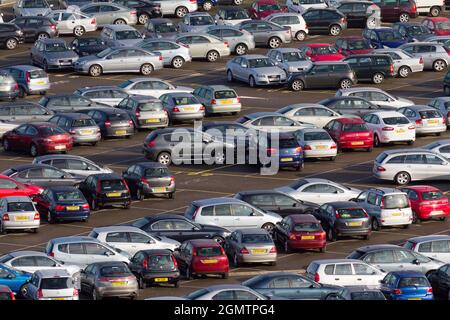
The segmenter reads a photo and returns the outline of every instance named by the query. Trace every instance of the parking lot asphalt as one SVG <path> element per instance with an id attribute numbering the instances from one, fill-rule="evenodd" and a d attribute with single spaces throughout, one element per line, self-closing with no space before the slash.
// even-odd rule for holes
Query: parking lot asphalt
<path id="1" fill-rule="evenodd" d="M 140 217 L 162 213 L 182 213 L 192 200 L 233 195 L 238 191 L 254 189 L 268 189 L 285 185 L 297 179 L 308 177 L 326 178 L 349 186 L 361 189 L 376 186 L 395 186 L 388 182 L 382 182 L 372 177 L 372 162 L 379 153 L 385 150 L 400 148 L 412 148 L 404 143 L 376 148 L 371 152 L 356 151 L 339 154 L 336 161 L 306 161 L 304 171 L 284 170 L 273 176 L 261 176 L 257 167 L 238 165 L 208 166 L 204 165 L 186 165 L 169 167 L 176 179 L 177 191 L 174 199 L 154 198 L 133 202 L 129 210 L 110 208 L 94 212 L 87 223 L 78 222 L 49 225 L 43 222 L 38 234 L 15 232 L 0 236 L 0 253 L 18 250 L 43 250 L 48 240 L 57 237 L 73 235 L 87 235 L 93 227 L 130 223 Z M 141 290 L 139 299 L 155 296 L 180 296 L 209 285 L 223 283 L 238 283 L 254 275 L 268 271 L 289 270 L 301 272 L 313 259 L 342 258 L 361 245 L 386 243 L 401 244 L 407 239 L 414 236 L 436 234 L 450 234 L 450 221 L 431 221 L 411 226 L 409 229 L 387 228 L 374 232 L 368 241 L 350 238 L 343 239 L 328 244 L 326 253 L 311 252 L 299 252 L 288 254 L 279 253 L 277 266 L 256 265 L 246 266 L 231 270 L 229 279 L 204 278 L 181 282 L 180 288 L 162 287 Z M 241 97 L 243 109 L 240 115 L 258 111 L 274 111 L 288 104 L 319 101 L 335 94 L 335 90 L 312 90 L 296 93 L 281 87 L 273 87 L 253 89 L 242 83 L 227 83 L 224 64 L 231 56 L 214 63 L 195 61 L 187 64 L 180 70 L 167 68 L 154 72 L 152 76 L 167 80 L 174 84 L 194 87 L 207 84 L 222 84 L 232 86 Z M 144 160 L 141 150 L 143 141 L 149 131 L 140 131 L 130 139 L 119 139 L 103 140 L 96 146 L 77 146 L 69 153 L 83 156 L 107 166 L 120 173 L 133 163 Z M 387 79 L 378 87 L 395 95 L 410 99 L 419 104 L 425 104 L 431 99 L 442 95 L 442 80 L 445 74 L 431 71 L 416 73 L 405 79 Z M 61 93 L 70 93 L 83 86 L 114 85 L 138 75 L 128 74 L 111 74 L 95 78 L 70 72 L 51 72 L 52 87 L 48 94 Z M 0 50 L 0 66 L 30 63 L 29 54 L 31 44 L 24 44 L 14 51 Z M 0 151 L 0 172 L 15 164 L 31 163 L 32 158 L 26 155 Z M 304 42 L 292 42 L 288 47 L 297 47 L 310 42 L 334 42 L 333 36 L 311 36 Z M 438 139 L 450 138 L 450 132 L 446 131 L 441 137 L 431 136 L 419 137 L 413 147 L 419 147 Z M 450 194 L 450 181 L 433 181 L 425 183 L 437 187 Z M 240 116 L 225 115 L 209 117 L 204 121 L 235 120 Z M 361 35 L 361 29 L 344 30 L 343 35 Z M 258 48 L 251 53 L 265 54 L 268 48 Z M 38 101 L 40 96 L 27 96 L 26 101 Z M 374 86 L 361 82 L 358 86 Z M 71 41 L 72 37 L 63 37 L 67 41 Z"/>

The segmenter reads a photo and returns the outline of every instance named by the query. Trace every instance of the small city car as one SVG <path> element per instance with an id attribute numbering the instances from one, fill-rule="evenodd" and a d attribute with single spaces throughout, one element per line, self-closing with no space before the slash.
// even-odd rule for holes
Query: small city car
<path id="1" fill-rule="evenodd" d="M 77 113 L 61 113 L 63 114 L 58 114 L 49 119 L 49 122 L 58 125 L 62 129 L 69 133 L 71 136 L 74 144 L 80 144 L 87 143 L 95 146 L 101 137 L 100 129 L 95 122 L 91 117 L 85 114 Z"/>
<path id="2" fill-rule="evenodd" d="M 0 264 L 0 286 L 4 285 L 5 286 L 9 287 L 12 292 L 16 295 L 21 296 L 24 291 L 26 290 L 22 290 L 27 287 L 27 281 L 31 278 L 32 274 L 27 272 L 16 270 L 18 269 L 11 268 L 1 263 Z"/>
<path id="3" fill-rule="evenodd" d="M 450 235 L 437 235 L 431 235 L 414 237 L 407 240 L 403 246 L 403 247 L 419 253 L 430 258 L 436 259 L 445 263 L 450 263 Z"/>
<path id="4" fill-rule="evenodd" d="M 395 271 L 387 274 L 385 278 L 381 282 L 381 290 L 388 300 L 434 300 L 433 290 L 426 276 L 422 273 L 414 271 Z"/>
<path id="5" fill-rule="evenodd" d="M 34 273 L 26 287 L 26 292 L 23 296 L 29 300 L 79 300 L 79 294 L 78 290 L 75 286 L 74 280 L 66 270 L 39 270 Z"/>
<path id="6" fill-rule="evenodd" d="M 373 148 L 373 133 L 367 126 L 363 120 L 359 118 L 341 118 L 330 121 L 324 128 L 330 135 L 336 143 L 339 149 L 364 149 L 369 152 L 371 152 Z"/>
<path id="7" fill-rule="evenodd" d="M 163 128 L 168 126 L 168 114 L 163 108 L 161 101 L 155 97 L 134 95 L 130 95 L 120 102 L 117 107 L 127 112 L 132 120 L 135 128 L 142 129 Z"/>
<path id="8" fill-rule="evenodd" d="M 8 230 L 27 230 L 29 229 L 36 233 L 37 233 L 40 226 L 40 218 L 39 214 L 30 198 L 26 196 L 11 196 L 9 197 L 4 197 L 0 199 L 0 234 L 4 234 Z"/>

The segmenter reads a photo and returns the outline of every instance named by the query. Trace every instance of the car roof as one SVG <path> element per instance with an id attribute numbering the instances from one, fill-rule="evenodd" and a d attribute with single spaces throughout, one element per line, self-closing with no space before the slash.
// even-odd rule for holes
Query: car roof
<path id="1" fill-rule="evenodd" d="M 422 236 L 414 237 L 407 240 L 413 242 L 418 243 L 431 241 L 440 240 L 450 240 L 450 236 L 448 235 L 425 235 L 427 236 Z"/>
<path id="2" fill-rule="evenodd" d="M 37 256 L 47 256 L 47 254 L 43 252 L 35 251 L 22 250 L 20 251 L 14 251 L 7 253 L 4 254 L 4 256 L 10 256 L 14 258 L 18 257 L 27 256 L 32 256 L 30 255 Z"/>
<path id="3" fill-rule="evenodd" d="M 376 192 L 380 192 L 384 194 L 395 193 L 401 193 L 403 194 L 404 192 L 400 190 L 395 188 L 385 187 L 377 187 L 373 188 L 369 188 L 368 190 L 374 191 Z"/>
<path id="4" fill-rule="evenodd" d="M 90 176 L 94 176 L 98 178 L 100 180 L 121 180 L 123 179 L 122 176 L 117 173 L 113 172 L 111 173 L 99 173 L 90 175 Z"/>
<path id="5" fill-rule="evenodd" d="M 128 226 L 124 225 L 125 226 L 119 225 L 115 226 L 97 227 L 96 227 L 91 230 L 98 233 L 111 232 L 142 232 L 142 230 L 136 227 L 132 226 Z"/>
<path id="6" fill-rule="evenodd" d="M 209 88 L 215 91 L 225 90 L 229 90 L 236 91 L 232 88 L 224 85 L 206 85 L 202 87 Z"/>
<path id="7" fill-rule="evenodd" d="M 353 54 L 348 57 L 348 58 L 352 58 L 367 57 L 389 57 L 389 55 L 381 53 L 376 53 L 371 52 L 373 53 L 357 54 Z"/>
<path id="8" fill-rule="evenodd" d="M 239 194 L 244 195 L 264 194 L 283 194 L 284 196 L 284 193 L 271 189 L 263 189 L 259 190 L 246 190 L 238 192 Z"/>
<path id="9" fill-rule="evenodd" d="M 349 93 L 355 92 L 368 91 L 374 91 L 381 92 L 385 93 L 385 91 L 380 88 L 374 87 L 353 87 L 351 88 L 343 89 L 339 89 L 339 91 Z"/>
<path id="10" fill-rule="evenodd" d="M 18 172 L 24 170 L 26 170 L 30 168 L 50 168 L 55 169 L 55 167 L 49 165 L 43 164 L 35 164 L 31 163 L 29 164 L 25 164 L 13 166 L 9 169 L 11 169 Z"/>
<path id="11" fill-rule="evenodd" d="M 221 284 L 217 285 L 212 285 L 205 288 L 202 288 L 210 292 L 221 290 L 238 289 L 249 290 L 249 288 L 245 286 L 237 284 Z"/>
<path id="12" fill-rule="evenodd" d="M 337 258 L 335 259 L 325 259 L 315 260 L 311 261 L 311 265 L 313 263 L 321 265 L 322 264 L 342 263 L 361 263 L 361 260 L 355 259 L 347 259 L 343 258 L 341 259 Z"/>
<path id="13" fill-rule="evenodd" d="M 153 96 L 135 95 L 130 95 L 129 98 L 130 99 L 134 100 L 141 103 L 146 102 L 156 102 L 160 100 Z"/>
<path id="14" fill-rule="evenodd" d="M 24 71 L 29 71 L 42 70 L 42 71 L 44 70 L 40 68 L 35 66 L 27 65 L 15 65 L 11 66 L 5 66 L 1 68 L 12 68 Z M 33 18 L 35 18 L 34 16 Z"/>
<path id="15" fill-rule="evenodd" d="M 135 77 L 133 78 L 126 80 L 132 82 L 149 81 L 160 81 L 165 82 L 167 81 L 160 78 L 152 77 Z M 165 39 L 161 39 L 159 40 L 163 40 Z"/>
<path id="16" fill-rule="evenodd" d="M 240 204 L 248 204 L 238 199 L 226 197 L 217 197 L 215 198 L 211 198 L 196 200 L 192 201 L 192 204 L 198 206 L 202 206 L 220 204 L 231 204 L 235 203 Z"/>
<path id="17" fill-rule="evenodd" d="M 41 278 L 46 278 L 65 277 L 71 277 L 71 276 L 66 269 L 59 269 L 54 268 L 50 269 L 45 269 L 36 271 L 35 274 L 36 274 Z"/>
<path id="18" fill-rule="evenodd" d="M 165 165 L 155 161 L 149 161 L 147 162 L 141 162 L 135 163 L 133 164 L 144 168 L 168 168 Z"/>
<path id="19" fill-rule="evenodd" d="M 279 48 L 271 49 L 271 51 L 277 51 L 283 53 L 287 52 L 291 52 L 295 51 L 296 52 L 300 52 L 300 49 L 296 48 L 286 48 L 282 47 L 284 48 Z"/>
<path id="20" fill-rule="evenodd" d="M 246 11 L 245 9 L 239 6 L 227 6 L 225 7 L 221 7 L 220 10 L 231 11 Z"/>
<path id="21" fill-rule="evenodd" d="M 91 108 L 88 110 L 93 110 L 103 112 L 107 114 L 111 114 L 115 113 L 116 114 L 121 113 L 123 114 L 128 113 L 124 110 L 119 108 L 113 107 L 107 107 L 100 106 L 98 107 Z"/>
<path id="22" fill-rule="evenodd" d="M 328 43 L 311 43 L 304 45 L 312 48 L 314 48 L 328 46 L 333 46 L 332 44 Z"/>
<path id="23" fill-rule="evenodd" d="M 392 32 L 394 31 L 393 28 L 389 27 L 378 27 L 380 28 L 375 28 L 371 29 L 372 31 L 379 32 L 387 32 L 391 31 Z"/>
<path id="24" fill-rule="evenodd" d="M 412 153 L 410 154 L 417 153 L 426 153 L 436 155 L 438 155 L 438 153 L 425 149 L 415 148 L 413 149 L 404 149 L 386 150 L 382 152 L 388 155 L 389 155 L 405 153 Z"/>
<path id="25" fill-rule="evenodd" d="M 19 202 L 32 202 L 32 200 L 27 196 L 9 196 L 5 197 L 2 197 L 2 199 L 8 203 Z"/>
<path id="26" fill-rule="evenodd" d="M 389 244 L 377 244 L 375 245 L 369 245 L 357 248 L 356 251 L 361 251 L 366 253 L 370 252 L 375 251 L 386 249 L 395 249 L 393 250 L 400 249 L 405 249 L 397 245 Z"/>
<path id="27" fill-rule="evenodd" d="M 64 39 L 60 38 L 49 38 L 40 40 L 39 41 L 45 44 L 60 43 L 66 43 L 66 41 Z"/>
<path id="28" fill-rule="evenodd" d="M 403 188 L 409 189 L 421 192 L 430 191 L 437 191 L 441 192 L 442 191 L 433 186 L 425 185 L 414 185 L 412 186 L 404 186 Z"/>
<path id="29" fill-rule="evenodd" d="M 186 92 L 169 92 L 164 94 L 165 95 L 172 97 L 182 97 L 191 96 L 192 98 L 193 94 L 192 93 Z"/>
<path id="30" fill-rule="evenodd" d="M 90 119 L 92 118 L 88 115 L 83 113 L 72 113 L 68 112 L 66 113 L 61 113 L 55 114 L 55 115 L 67 118 L 74 119 Z"/>
<path id="31" fill-rule="evenodd" d="M 330 205 L 337 209 L 348 208 L 362 208 L 361 204 L 351 201 L 336 201 L 334 202 L 327 202 L 326 204 Z"/>
<path id="32" fill-rule="evenodd" d="M 100 241 L 94 238 L 86 236 L 69 236 L 65 237 L 59 237 L 51 239 L 49 241 L 56 244 L 63 243 L 83 242 L 92 242 L 99 243 Z"/>
<path id="33" fill-rule="evenodd" d="M 345 117 L 341 118 L 338 118 L 334 119 L 334 120 L 339 122 L 343 124 L 362 124 L 366 123 L 360 118 L 352 117 Z"/>
<path id="34" fill-rule="evenodd" d="M 312 222 L 316 222 L 317 223 L 318 221 L 313 215 L 309 214 L 291 214 L 289 216 L 294 223 Z"/>
<path id="35" fill-rule="evenodd" d="M 449 21 L 450 19 L 446 17 L 428 17 L 425 19 L 428 19 L 434 22 L 441 21 Z"/>
<path id="36" fill-rule="evenodd" d="M 245 115 L 246 118 L 253 119 L 259 118 L 265 116 L 285 116 L 277 112 L 255 112 L 253 113 L 252 113 Z"/>
<path id="37" fill-rule="evenodd" d="M 85 161 L 94 162 L 90 160 L 78 155 L 64 154 L 47 154 L 49 155 L 45 155 L 37 157 L 34 159 L 40 161 L 50 159 L 77 159 Z"/>
<path id="38" fill-rule="evenodd" d="M 165 18 L 151 18 L 153 19 L 149 19 L 149 22 L 153 24 L 153 25 L 163 23 L 172 23 L 173 25 L 173 21 L 171 19 Z"/>
<path id="39" fill-rule="evenodd" d="M 244 229 L 239 229 L 237 230 L 243 234 L 250 234 L 252 235 L 257 234 L 268 235 L 268 233 L 265 229 L 259 228 L 242 228 Z"/>
<path id="40" fill-rule="evenodd" d="M 98 266 L 100 267 L 107 266 L 121 266 L 125 265 L 125 263 L 121 261 L 103 261 L 99 262 L 95 262 L 88 265 L 94 266 Z"/>
<path id="41" fill-rule="evenodd" d="M 143 217 L 145 219 L 149 222 L 151 222 L 168 219 L 180 219 L 187 220 L 183 215 L 173 214 L 160 213 L 155 215 Z"/>
<path id="42" fill-rule="evenodd" d="M 265 55 L 257 54 L 246 54 L 248 55 L 244 55 L 240 56 L 241 58 L 252 59 L 256 59 L 269 58 Z"/>
<path id="43" fill-rule="evenodd" d="M 364 40 L 366 39 L 361 36 L 344 36 L 337 39 L 338 40 Z M 352 3 L 355 1 L 347 1 L 347 3 Z M 343 3 L 345 2 L 340 2 Z"/>
<path id="44" fill-rule="evenodd" d="M 78 90 L 76 91 L 83 92 L 95 91 L 104 90 L 109 90 L 113 89 L 116 90 L 123 91 L 123 89 L 119 87 L 115 86 L 104 86 L 101 85 L 97 86 L 88 86 L 76 89 Z"/>
<path id="45" fill-rule="evenodd" d="M 439 111 L 436 108 L 426 105 L 413 105 L 405 107 L 416 111 L 430 110 L 437 111 Z"/>
<path id="46" fill-rule="evenodd" d="M 399 271 L 393 271 L 389 273 L 395 275 L 396 275 L 400 277 L 426 277 L 424 273 L 416 271 L 410 270 L 403 270 Z"/>
<path id="47" fill-rule="evenodd" d="M 190 243 L 195 247 L 203 247 L 208 246 L 221 247 L 219 243 L 213 239 L 190 239 L 192 240 L 187 240 L 185 241 Z"/>

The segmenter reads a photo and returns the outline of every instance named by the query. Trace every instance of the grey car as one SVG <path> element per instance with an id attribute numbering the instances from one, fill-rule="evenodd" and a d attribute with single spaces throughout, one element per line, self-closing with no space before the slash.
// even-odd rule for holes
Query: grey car
<path id="1" fill-rule="evenodd" d="M 55 113 L 40 105 L 32 102 L 23 102 L 9 103 L 0 103 L 0 120 L 18 124 L 33 122 L 40 122 L 49 120 Z"/>
<path id="2" fill-rule="evenodd" d="M 150 96 L 158 98 L 165 93 L 182 92 L 192 93 L 194 90 L 193 88 L 180 86 L 176 86 L 166 81 L 162 80 L 158 78 L 146 77 L 141 77 L 137 78 L 134 78 L 127 80 L 117 86 L 121 88 L 127 93 L 131 95 L 139 95 Z"/>
<path id="3" fill-rule="evenodd" d="M 141 129 L 156 128 L 163 128 L 168 126 L 169 121 L 167 112 L 163 108 L 162 104 L 160 100 L 154 97 L 148 96 L 135 96 L 131 95 L 124 99 L 118 104 L 117 108 L 123 109 L 128 113 L 134 124 L 135 128 Z"/>
<path id="4" fill-rule="evenodd" d="M 93 77 L 97 77 L 105 73 L 128 73 L 132 72 L 139 73 L 146 76 L 150 75 L 155 70 L 163 69 L 163 60 L 161 54 L 156 54 L 140 48 L 129 47 L 112 47 L 104 50 L 96 55 L 84 56 L 74 63 L 74 70 L 79 73 L 88 74 Z"/>
<path id="5" fill-rule="evenodd" d="M 53 5 L 48 3 L 46 0 L 18 0 L 15 4 L 13 8 L 14 15 L 15 17 L 28 16 L 45 16 L 52 11 Z"/>
<path id="6" fill-rule="evenodd" d="M 162 102 L 165 111 L 168 113 L 170 121 L 185 121 L 200 120 L 204 118 L 205 114 L 205 108 L 198 100 L 194 95 L 190 93 L 177 92 L 175 93 L 168 93 L 163 95 L 159 98 Z"/>
<path id="7" fill-rule="evenodd" d="M 48 17 L 40 16 L 30 16 L 26 17 L 18 17 L 8 22 L 18 26 L 23 32 L 25 42 L 29 42 L 34 43 L 35 40 L 56 37 L 58 36 L 58 31 L 56 26 L 56 22 L 52 19 Z"/>
<path id="8" fill-rule="evenodd" d="M 356 259 L 361 260 L 386 272 L 404 270 L 418 271 L 427 274 L 435 270 L 444 265 L 443 262 L 433 259 L 399 246 L 388 244 L 384 244 L 380 245 L 371 245 L 358 248 L 345 258 L 352 259 Z"/>
<path id="9" fill-rule="evenodd" d="M 138 43 L 136 46 L 143 49 L 154 52 L 158 52 L 162 55 L 163 61 L 164 66 L 170 66 L 176 69 L 180 68 L 187 62 L 191 62 L 192 60 L 188 47 L 182 45 L 174 41 L 162 39 L 147 39 Z"/>
<path id="10" fill-rule="evenodd" d="M 205 32 L 209 26 L 217 25 L 216 24 L 213 17 L 209 14 L 205 12 L 193 12 L 185 15 L 182 20 L 179 24 L 179 30 L 182 32 L 198 33 Z"/>
<path id="11" fill-rule="evenodd" d="M 313 64 L 310 59 L 307 58 L 301 50 L 294 48 L 280 48 L 276 49 L 272 49 L 268 51 L 267 55 L 272 61 L 276 65 L 280 67 L 284 70 L 289 73 L 302 71 L 311 68 Z"/>
<path id="12" fill-rule="evenodd" d="M 57 114 L 48 120 L 63 129 L 71 135 L 74 144 L 88 143 L 92 145 L 96 145 L 101 138 L 100 129 L 95 122 L 91 117 L 85 114 L 77 113 L 65 113 L 61 114 Z"/>
<path id="13" fill-rule="evenodd" d="M 211 85 L 207 86 L 201 86 L 194 90 L 193 94 L 205 107 L 205 111 L 207 114 L 218 113 L 230 113 L 234 115 L 240 112 L 242 107 L 238 96 L 235 90 L 229 87 L 221 85 Z"/>
<path id="14" fill-rule="evenodd" d="M 394 74 L 397 74 L 399 77 L 404 78 L 408 77 L 412 73 L 419 72 L 423 72 L 424 66 L 423 59 L 420 57 L 416 57 L 407 52 L 397 48 L 385 48 L 383 49 L 377 49 L 373 51 L 373 53 L 386 54 L 392 57 L 394 68 Z"/>
<path id="15" fill-rule="evenodd" d="M 215 36 L 220 39 L 228 42 L 231 51 L 237 55 L 242 55 L 246 54 L 250 50 L 255 50 L 255 45 L 254 36 L 247 31 L 238 29 L 232 26 L 225 26 L 212 26 L 208 27 L 206 33 Z"/>
<path id="16" fill-rule="evenodd" d="M 397 110 L 400 114 L 401 113 L 407 117 L 411 123 L 415 123 L 416 134 L 433 134 L 440 135 L 447 130 L 447 120 L 440 111 L 430 106 L 424 105 L 415 105 L 411 106 L 403 107 Z"/>
<path id="17" fill-rule="evenodd" d="M 110 137 L 123 137 L 130 138 L 135 132 L 135 128 L 132 120 L 127 112 L 121 109 L 115 108 L 106 107 L 102 108 L 95 108 L 79 111 L 82 113 L 88 114 L 95 122 L 100 128 L 101 134 L 103 138 Z"/>
<path id="18" fill-rule="evenodd" d="M 18 97 L 19 93 L 18 84 L 16 81 L 10 74 L 5 71 L 0 71 L 0 100 L 5 99 L 13 101 L 14 100 Z"/>
<path id="19" fill-rule="evenodd" d="M 129 95 L 123 89 L 113 86 L 96 86 L 92 87 L 85 87 L 77 89 L 73 94 L 88 98 L 95 102 L 113 107 L 117 106 L 122 100 Z"/>
<path id="20" fill-rule="evenodd" d="M 439 110 L 444 116 L 446 118 L 447 126 L 450 126 L 450 97 L 438 97 L 433 99 L 427 104 L 430 106 Z"/>
<path id="21" fill-rule="evenodd" d="M 41 98 L 38 103 L 42 106 L 56 113 L 67 112 L 75 112 L 81 110 L 99 106 L 109 106 L 105 104 L 98 103 L 86 97 L 81 96 L 76 94 L 57 94 L 55 95 L 47 95 Z"/>
<path id="22" fill-rule="evenodd" d="M 249 21 L 245 21 L 239 24 L 238 29 L 245 30 L 254 35 L 254 40 L 257 46 L 267 46 L 271 48 L 277 48 L 284 44 L 290 43 L 292 40 L 292 36 L 291 31 L 289 27 L 283 27 L 277 24 L 268 21 L 256 20 Z"/>
<path id="23" fill-rule="evenodd" d="M 276 265 L 277 257 L 277 253 L 275 245 L 267 230 L 253 228 L 255 229 L 240 229 L 236 230 L 225 240 L 224 247 L 226 254 L 233 263 L 234 267 L 238 267 L 242 264 L 249 263 L 268 263 L 271 265 Z"/>
<path id="24" fill-rule="evenodd" d="M 138 43 L 141 42 L 144 37 L 140 32 L 133 27 L 128 25 L 105 25 L 102 30 L 100 34 L 100 38 L 105 41 L 106 44 L 111 47 L 116 47 L 125 46 L 129 47 L 134 46 Z"/>
<path id="25" fill-rule="evenodd" d="M 135 9 L 128 8 L 115 3 L 108 3 L 100 2 L 98 3 L 91 3 L 81 6 L 80 9 L 81 12 L 87 14 L 92 17 L 96 17 L 97 26 L 100 27 L 111 24 L 124 24 L 133 25 L 137 24 L 137 13 Z"/>
<path id="26" fill-rule="evenodd" d="M 166 16 L 170 15 L 174 15 L 178 18 L 183 18 L 187 13 L 197 11 L 198 9 L 197 1 L 187 0 L 172 0 L 168 1 L 162 0 L 164 1 L 155 1 L 160 4 L 161 12 L 162 15 Z"/>
<path id="27" fill-rule="evenodd" d="M 41 95 L 45 95 L 47 91 L 51 88 L 50 80 L 47 73 L 43 70 L 39 68 L 34 66 L 24 65 L 14 65 L 16 66 L 6 67 L 1 69 L 1 71 L 5 71 L 11 75 L 15 79 L 19 86 L 19 97 L 23 98 L 27 95 L 30 95 L 38 93 Z"/>
<path id="28" fill-rule="evenodd" d="M 278 85 L 286 83 L 288 75 L 280 66 L 276 66 L 267 56 L 259 55 L 243 55 L 245 56 L 237 57 L 228 61 L 226 65 L 227 80 L 231 83 L 235 79 L 248 83 L 252 87 L 267 85 Z"/>
<path id="29" fill-rule="evenodd" d="M 450 35 L 448 35 L 438 36 L 433 34 L 433 35 L 430 36 L 424 39 L 423 41 L 430 42 L 435 42 L 440 43 L 446 45 L 450 44 Z"/>
<path id="30" fill-rule="evenodd" d="M 62 39 L 46 39 L 42 40 L 37 40 L 31 50 L 31 58 L 32 64 L 42 67 L 44 71 L 64 69 L 71 69 L 74 63 L 78 60 L 78 56 L 72 49 L 67 46 L 66 42 Z"/>
<path id="31" fill-rule="evenodd" d="M 450 63 L 450 48 L 442 44 L 435 43 L 431 42 L 415 42 L 401 45 L 399 48 L 410 54 L 415 57 L 422 57 L 424 64 L 424 69 L 433 69 L 434 71 L 441 72 L 447 68 Z"/>
<path id="32" fill-rule="evenodd" d="M 153 18 L 155 19 L 150 19 L 146 25 L 146 29 L 145 34 L 147 38 L 158 38 L 173 39 L 179 32 L 179 28 L 172 20 L 165 18 Z"/>
<path id="33" fill-rule="evenodd" d="M 222 57 L 230 55 L 230 51 L 229 44 L 214 36 L 204 33 L 191 34 L 189 33 L 185 33 L 178 35 L 175 39 L 176 43 L 181 43 L 188 46 L 190 54 L 192 58 L 198 58 L 205 59 L 209 62 L 215 62 Z"/>

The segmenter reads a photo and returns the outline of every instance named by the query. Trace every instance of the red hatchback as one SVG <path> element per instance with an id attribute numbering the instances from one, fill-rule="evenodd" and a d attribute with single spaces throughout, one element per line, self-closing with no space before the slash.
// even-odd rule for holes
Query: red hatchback
<path id="1" fill-rule="evenodd" d="M 338 52 L 339 53 L 345 55 L 345 56 L 357 54 L 365 54 L 370 53 L 374 50 L 371 45 L 369 41 L 359 36 L 346 36 L 348 37 L 343 37 L 336 39 L 335 46 Z"/>
<path id="2" fill-rule="evenodd" d="M 41 154 L 61 152 L 66 152 L 72 149 L 73 143 L 72 137 L 65 131 L 52 123 L 43 122 L 45 123 L 30 123 L 21 125 L 11 131 L 6 132 L 3 136 L 3 146 L 5 151 L 13 150 L 18 151 L 28 152 L 31 156 L 35 157 Z"/>
<path id="3" fill-rule="evenodd" d="M 373 133 L 366 125 L 364 121 L 360 118 L 355 117 L 353 118 L 341 118 L 330 121 L 324 128 L 330 135 L 337 144 L 339 149 L 364 149 L 369 152 L 373 150 Z"/>
<path id="4" fill-rule="evenodd" d="M 282 12 L 288 12 L 288 11 L 287 7 L 283 7 L 279 5 L 276 1 L 270 0 L 262 0 L 254 2 L 248 10 L 249 15 L 253 19 L 261 19 L 266 17 L 270 15 L 270 14 Z"/>
<path id="5" fill-rule="evenodd" d="M 415 186 L 405 187 L 400 189 L 401 191 L 406 192 L 411 203 L 411 207 L 413 212 L 413 223 L 420 223 L 421 220 L 428 220 L 434 218 L 438 218 L 442 221 L 446 221 L 446 217 L 450 215 L 450 207 L 448 199 L 439 189 L 431 186 L 421 185 L 417 185 Z"/>
<path id="6" fill-rule="evenodd" d="M 339 61 L 345 58 L 345 56 L 338 52 L 336 48 L 333 45 L 325 43 L 310 43 L 299 49 L 308 57 L 309 57 L 312 62 L 327 61 Z"/>
<path id="7" fill-rule="evenodd" d="M 0 175 L 0 197 L 19 196 L 27 196 L 31 197 L 40 193 L 44 190 L 37 186 L 30 184 L 23 184 L 7 176 Z"/>
<path id="8" fill-rule="evenodd" d="M 213 274 L 218 274 L 222 276 L 223 279 L 228 278 L 229 266 L 228 258 L 223 248 L 219 243 L 212 239 L 200 239 L 196 240 L 188 240 L 182 243 L 182 245 L 174 252 L 180 271 L 184 272 L 187 279 L 189 279 L 196 275 Z"/>
<path id="9" fill-rule="evenodd" d="M 441 36 L 446 35 L 450 35 L 450 19 L 445 17 L 429 17 L 431 18 L 427 18 L 422 21 L 422 25 L 426 26 L 432 32 L 436 35 Z"/>
<path id="10" fill-rule="evenodd" d="M 288 253 L 293 249 L 319 249 L 321 253 L 326 251 L 326 234 L 321 225 L 320 221 L 310 214 L 294 214 L 285 217 L 282 221 L 278 223 L 273 230 L 273 234 L 274 240 L 281 244 L 284 248 L 285 252 Z"/>

